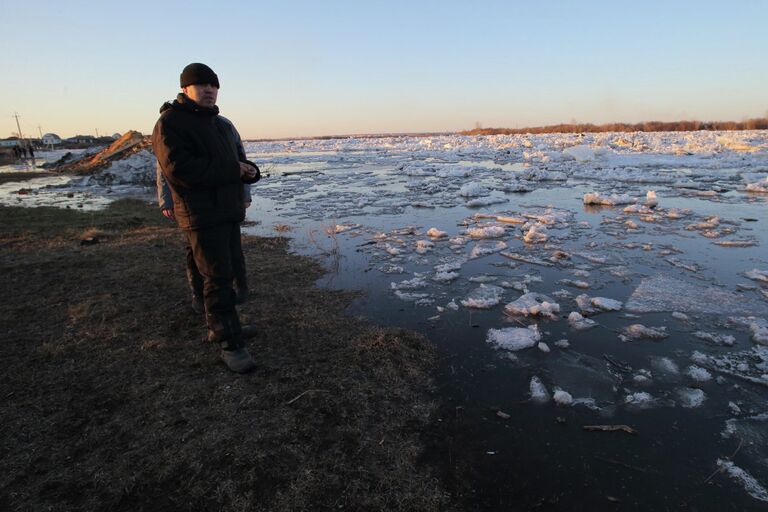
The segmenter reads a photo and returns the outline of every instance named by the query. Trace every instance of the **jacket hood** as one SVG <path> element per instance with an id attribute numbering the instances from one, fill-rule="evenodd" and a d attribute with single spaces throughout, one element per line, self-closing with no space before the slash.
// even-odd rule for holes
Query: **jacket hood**
<path id="1" fill-rule="evenodd" d="M 194 113 L 201 115 L 215 116 L 219 114 L 219 110 L 218 106 L 208 107 L 201 106 L 182 93 L 179 93 L 173 102 L 164 102 L 160 109 L 161 114 L 168 110 L 176 110 Z"/>

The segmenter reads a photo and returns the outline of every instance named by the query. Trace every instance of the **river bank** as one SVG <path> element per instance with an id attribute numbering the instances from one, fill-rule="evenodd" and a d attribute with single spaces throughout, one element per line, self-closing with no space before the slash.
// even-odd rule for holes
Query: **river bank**
<path id="1" fill-rule="evenodd" d="M 434 351 L 424 337 L 396 328 L 378 328 L 342 314 L 354 294 L 314 287 L 323 270 L 312 259 L 286 254 L 286 239 L 246 237 L 244 241 L 253 299 L 241 308 L 243 318 L 261 328 L 261 334 L 249 344 L 259 368 L 247 377 L 233 375 L 218 361 L 216 350 L 200 341 L 204 323 L 188 306 L 181 235 L 152 207 L 136 200 L 122 200 L 97 213 L 47 208 L 0 208 L 0 265 L 5 298 L 0 304 L 0 353 L 5 366 L 0 379 L 4 399 L 0 408 L 5 427 L 0 435 L 0 508 L 7 510 L 318 510 L 344 508 L 358 510 L 445 510 L 449 501 L 432 468 L 420 463 L 421 435 L 435 412 L 430 371 L 434 364 Z"/>

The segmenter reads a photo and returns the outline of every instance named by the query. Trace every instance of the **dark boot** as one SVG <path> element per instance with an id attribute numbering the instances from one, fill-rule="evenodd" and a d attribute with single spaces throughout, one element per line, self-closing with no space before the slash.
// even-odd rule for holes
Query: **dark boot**
<path id="1" fill-rule="evenodd" d="M 221 348 L 220 357 L 230 370 L 236 373 L 243 374 L 250 372 L 256 368 L 256 363 L 240 341 L 230 339 L 220 343 Z"/>

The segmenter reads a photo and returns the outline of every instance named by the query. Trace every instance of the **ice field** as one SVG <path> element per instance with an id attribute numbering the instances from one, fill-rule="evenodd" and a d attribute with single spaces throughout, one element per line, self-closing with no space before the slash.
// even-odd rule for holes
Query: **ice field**
<path id="1" fill-rule="evenodd" d="M 615 442 L 592 434 L 564 435 L 552 418 L 583 424 L 630 424 L 654 439 L 620 447 L 625 461 L 675 475 L 660 480 L 699 493 L 708 474 L 717 470 L 715 495 L 733 495 L 740 507 L 765 501 L 768 482 L 768 424 L 768 258 L 765 253 L 768 191 L 768 135 L 764 132 L 701 132 L 517 136 L 350 139 L 249 143 L 247 152 L 271 174 L 257 187 L 258 203 L 248 216 L 259 224 L 247 230 L 260 234 L 287 234 L 300 252 L 323 257 L 331 270 L 323 285 L 364 291 L 354 311 L 378 321 L 420 330 L 434 341 L 445 361 L 438 384 L 452 398 L 483 441 L 474 448 L 481 467 L 491 494 L 504 488 L 502 475 L 520 479 L 515 460 L 536 461 L 552 448 L 563 473 L 540 466 L 540 474 L 563 478 Z M 674 494 L 648 469 L 641 480 L 663 504 Z M 594 479 L 603 485 L 619 476 L 611 473 Z M 571 443 L 580 443 L 580 449 L 562 452 Z M 511 416 L 499 421 L 493 410 Z M 517 428 L 526 441 L 508 432 Z M 576 488 L 563 494 L 584 495 Z M 739 442 L 743 447 L 729 459 Z"/>

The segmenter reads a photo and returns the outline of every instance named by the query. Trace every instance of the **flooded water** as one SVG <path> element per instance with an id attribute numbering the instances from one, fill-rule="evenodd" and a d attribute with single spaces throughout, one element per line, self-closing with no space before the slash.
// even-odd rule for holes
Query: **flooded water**
<path id="1" fill-rule="evenodd" d="M 623 134 L 356 139 L 247 143 L 247 152 L 269 175 L 256 185 L 246 233 L 291 236 L 294 251 L 320 258 L 329 270 L 319 285 L 362 291 L 349 312 L 377 323 L 414 329 L 428 336 L 438 349 L 437 400 L 444 404 L 435 426 L 442 436 L 426 457 L 456 470 L 448 477 L 465 479 L 479 509 L 646 509 L 735 510 L 764 509 L 768 504 L 768 403 L 768 258 L 767 253 L 768 132 L 699 133 Z M 102 187 L 77 190 L 70 199 L 82 202 L 84 192 L 100 198 L 85 203 L 96 207 L 109 196 Z M 59 201 L 57 189 L 42 189 L 36 201 Z M 584 430 L 594 426 L 628 426 L 620 431 Z M 16 199 L 10 190 L 0 193 L 0 201 Z"/>
<path id="2" fill-rule="evenodd" d="M 146 169 L 141 177 L 123 182 L 116 180 L 108 186 L 102 186 L 87 177 L 64 175 L 51 175 L 42 165 L 57 161 L 69 152 L 77 158 L 96 152 L 94 147 L 87 150 L 79 149 L 43 151 L 36 152 L 34 162 L 30 159 L 9 165 L 0 166 L 0 204 L 8 206 L 21 206 L 30 207 L 43 206 L 90 211 L 101 209 L 120 197 L 144 197 L 149 199 L 155 195 L 154 189 L 146 186 L 148 181 L 145 175 L 153 173 L 154 169 Z M 35 173 L 41 176 L 34 177 Z"/>
<path id="3" fill-rule="evenodd" d="M 763 491 L 768 481 L 768 451 L 762 433 L 768 382 L 768 352 L 756 339 L 768 313 L 768 289 L 760 271 L 766 271 L 766 195 L 745 190 L 768 176 L 766 134 L 751 134 L 751 152 L 729 150 L 727 142 L 683 136 L 615 136 L 613 140 L 551 136 L 476 141 L 458 138 L 434 140 L 345 141 L 306 143 L 307 158 L 293 145 L 291 153 L 276 144 L 250 144 L 249 155 L 272 173 L 256 187 L 258 199 L 247 217 L 259 224 L 247 230 L 260 235 L 284 233 L 292 237 L 294 250 L 323 259 L 330 271 L 320 285 L 364 292 L 351 311 L 381 323 L 419 330 L 438 347 L 440 363 L 437 387 L 445 405 L 439 426 L 451 443 L 431 449 L 430 458 L 462 469 L 455 476 L 471 478 L 472 500 L 486 510 L 541 506 L 547 509 L 601 508 L 644 509 L 706 509 L 746 510 L 765 506 Z M 542 294 L 560 307 L 551 317 L 507 314 L 505 306 L 526 293 Z M 540 338 L 513 352 L 493 342 L 492 330 L 514 337 L 536 325 Z M 626 196 L 619 206 L 584 205 L 585 194 Z M 628 425 L 637 433 L 584 431 L 590 425 Z M 543 403 L 531 399 L 531 379 L 542 383 L 547 394 Z M 595 324 L 581 331 L 568 317 L 576 311 Z M 641 150 L 622 150 L 614 141 L 630 137 Z M 604 310 L 594 304 L 613 304 L 595 297 L 620 301 L 617 311 Z M 644 208 L 648 191 L 656 192 L 658 206 Z M 588 153 L 586 158 L 568 157 L 568 146 Z M 441 237 L 427 235 L 431 227 L 446 234 Z"/>

